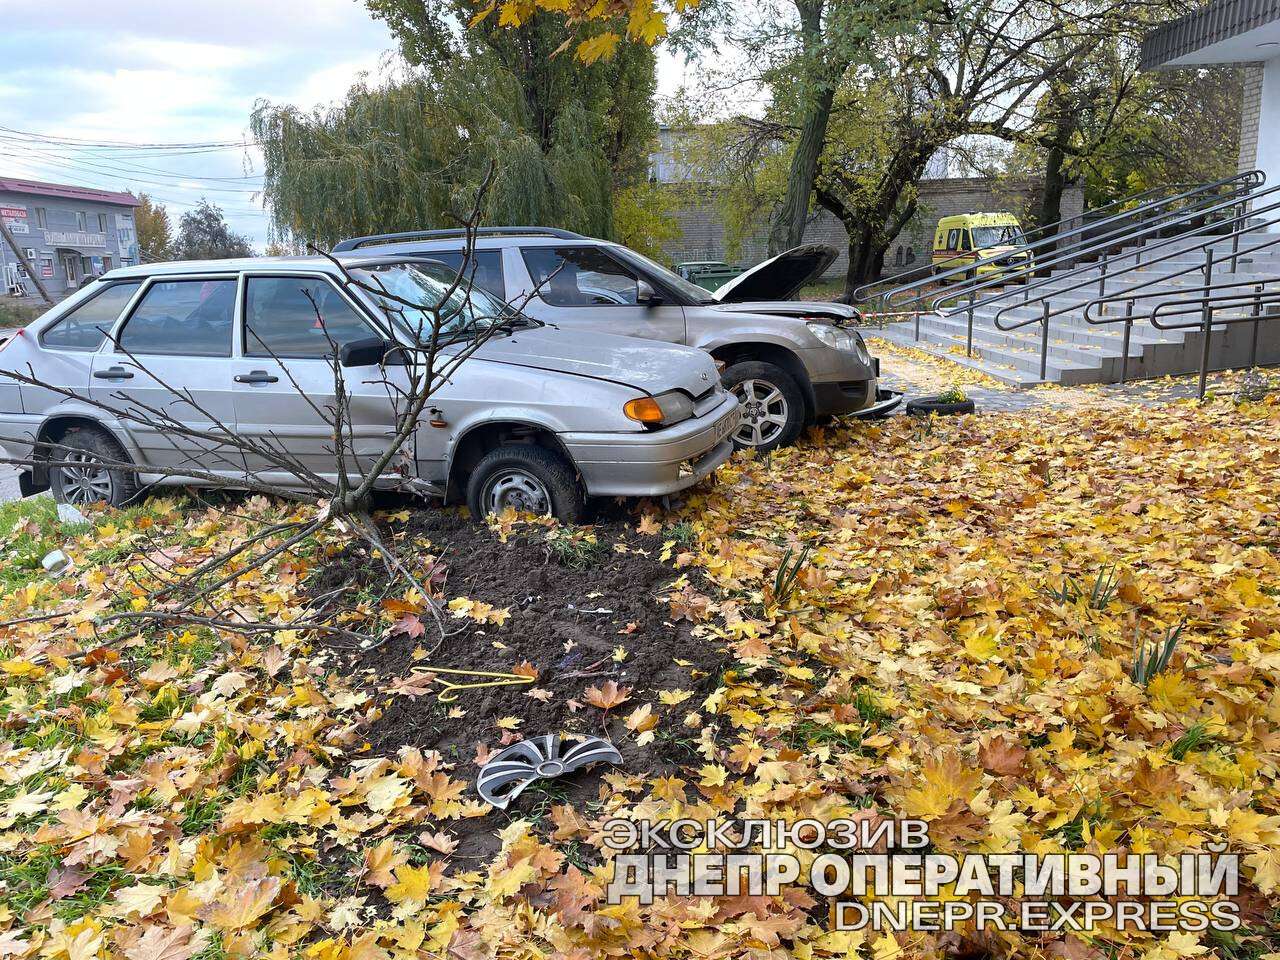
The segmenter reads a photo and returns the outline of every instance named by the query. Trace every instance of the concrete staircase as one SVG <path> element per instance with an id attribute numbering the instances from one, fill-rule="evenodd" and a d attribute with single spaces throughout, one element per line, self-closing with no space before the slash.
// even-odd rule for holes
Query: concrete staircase
<path id="1" fill-rule="evenodd" d="M 973 356 L 966 356 L 967 313 L 921 315 L 918 340 L 913 319 L 889 324 L 877 333 L 894 343 L 916 347 L 1016 386 L 1030 386 L 1043 382 L 1072 385 L 1117 382 L 1121 375 L 1124 323 L 1095 326 L 1083 319 L 1086 304 L 1098 297 L 1105 264 L 1105 292 L 1109 297 L 1132 290 L 1135 316 L 1143 317 L 1160 303 L 1195 296 L 1201 284 L 1205 236 L 1191 236 L 1124 249 L 1068 278 L 1068 270 L 1054 270 L 1048 281 L 1030 294 L 1034 299 L 1024 307 L 1021 286 L 1011 285 L 1008 298 L 974 311 Z M 1197 372 L 1200 365 L 1203 335 L 1199 330 L 1162 331 L 1143 319 L 1132 324 L 1127 378 L 1140 379 Z M 1255 231 L 1242 235 L 1234 272 L 1228 259 L 1232 253 L 1230 238 L 1210 244 L 1215 256 L 1212 283 L 1267 282 L 1268 291 L 1280 291 L 1280 234 Z M 1255 325 L 1244 323 L 1214 329 L 1210 342 L 1210 370 L 1248 365 Z M 1004 308 L 1004 324 L 1041 318 L 1044 299 L 1053 313 L 1069 308 L 1052 319 L 1045 380 L 1040 378 L 1041 324 L 1037 322 L 1007 333 L 995 327 L 995 314 Z M 1259 325 L 1258 363 L 1280 363 L 1280 320 L 1280 315 Z M 1246 315 L 1248 310 L 1218 310 L 1215 319 Z M 1106 316 L 1123 316 L 1124 304 L 1111 304 Z M 1181 323 L 1198 319 L 1199 312 L 1174 318 Z M 979 293 L 979 299 L 995 292 L 989 289 Z"/>

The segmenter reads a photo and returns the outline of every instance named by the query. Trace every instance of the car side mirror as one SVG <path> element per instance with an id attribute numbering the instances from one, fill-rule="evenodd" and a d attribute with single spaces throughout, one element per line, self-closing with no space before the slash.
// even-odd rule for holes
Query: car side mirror
<path id="1" fill-rule="evenodd" d="M 393 358 L 402 352 L 395 349 L 396 344 L 379 337 L 370 337 L 352 341 L 341 345 L 339 352 L 339 362 L 341 367 L 363 367 L 379 365 L 386 359 L 395 362 L 387 356 L 390 350 Z"/>
<path id="2" fill-rule="evenodd" d="M 663 302 L 662 298 L 657 294 L 650 283 L 642 279 L 637 281 L 637 294 L 636 298 L 638 304 L 651 307 L 659 305 Z"/>

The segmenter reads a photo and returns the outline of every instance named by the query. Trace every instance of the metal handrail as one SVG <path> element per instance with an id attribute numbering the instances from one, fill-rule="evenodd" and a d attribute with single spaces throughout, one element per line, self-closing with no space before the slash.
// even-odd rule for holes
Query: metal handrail
<path id="1" fill-rule="evenodd" d="M 1006 286 L 1013 280 L 1039 272 L 1068 260 L 1073 262 L 1086 256 L 1176 225 L 1188 224 L 1202 215 L 1229 208 L 1254 195 L 1257 186 L 1265 182 L 1265 174 L 1256 169 L 1143 203 L 1139 206 L 1011 250 L 933 274 L 931 264 L 919 269 L 931 271 L 919 280 L 897 286 L 876 295 L 884 305 L 896 307 L 933 300 L 929 307 L 935 310 L 939 302 L 995 286 Z M 972 273 L 975 281 L 954 290 L 919 291 L 922 285 Z M 857 288 L 853 298 L 862 303 L 872 299 L 871 291 L 885 281 L 876 281 Z M 1192 201 L 1191 205 L 1165 212 L 1164 219 L 1151 224 L 1145 223 L 1160 209 L 1184 201 Z M 978 276 L 978 269 L 989 264 L 1004 267 L 1000 274 L 985 280 Z M 1054 255 L 1047 261 L 1037 261 L 1031 252 L 1053 244 Z M 1087 230 L 1096 233 L 1062 249 L 1057 246 L 1063 239 L 1083 234 Z M 917 296 L 895 303 L 895 295 L 917 290 Z M 1212 194 L 1225 187 L 1229 188 L 1225 199 Z M 1014 266 L 1010 261 L 1023 257 L 1022 265 Z M 1135 219 L 1139 220 L 1137 228 L 1124 223 Z"/>
<path id="2" fill-rule="evenodd" d="M 1107 210 L 1118 208 L 1124 209 L 1125 205 L 1144 202 L 1149 198 L 1175 191 L 1181 192 L 1194 190 L 1204 185 L 1188 182 L 1182 182 L 1153 187 L 1083 211 L 1075 216 L 1062 218 L 1024 233 L 1024 239 L 1049 233 L 1056 228 L 1079 221 L 1086 221 Z M 1248 183 L 1247 189 L 1255 189 L 1265 183 L 1265 174 L 1259 169 L 1238 174 L 1219 183 L 1229 182 L 1239 179 L 1243 184 Z M 1099 221 L 1094 219 L 1088 224 L 1095 224 Z"/>
<path id="3" fill-rule="evenodd" d="M 1259 208 L 1221 221 L 1220 225 L 1233 226 L 1232 232 L 1224 235 L 1207 237 L 1191 246 L 1179 247 L 1161 256 L 1151 257 L 1147 255 L 1184 240 L 1186 236 L 1174 236 L 1143 247 L 1140 251 L 1135 251 L 1133 264 L 1109 275 L 1110 280 L 1192 252 L 1202 251 L 1224 241 L 1232 241 L 1233 250 L 1230 256 L 1233 268 L 1238 265 L 1240 236 L 1252 231 L 1238 229 L 1239 225 L 1267 213 L 1280 210 L 1280 200 Z M 1200 265 L 1192 265 L 1180 271 L 1154 278 L 1113 293 L 1121 298 L 1129 294 L 1202 269 Z M 1026 291 L 1092 273 L 1096 268 L 1092 264 L 1076 268 L 1055 277 L 1048 277 L 1027 286 Z M 1104 271 L 1101 276 L 1091 276 L 1073 285 L 1053 290 L 1053 295 L 1064 295 L 1094 284 L 1103 284 L 1100 295 L 1105 297 L 1105 283 L 1108 277 Z M 996 295 L 950 311 L 938 311 L 945 316 L 986 306 L 1007 298 Z M 1007 304 L 996 312 L 993 322 L 1001 329 L 1000 319 L 1009 311 L 1027 306 L 1030 298 L 1018 303 Z M 1280 184 L 1252 194 L 1251 200 L 1280 194 Z M 1050 316 L 1058 316 L 1075 309 L 1078 305 L 1070 305 L 1053 312 Z M 1251 251 L 1265 249 L 1280 241 L 1278 239 L 1252 247 Z M 1261 225 L 1270 226 L 1280 223 L 1280 215 Z M 1235 206 L 1233 201 L 1224 206 Z M 1044 296 L 1033 299 L 1047 300 Z M 1126 255 L 1117 259 L 1128 259 Z"/>
<path id="4" fill-rule="evenodd" d="M 1212 252 L 1209 248 L 1205 263 L 1206 282 L 1194 295 L 1162 301 L 1145 314 L 1136 315 L 1133 310 L 1136 299 L 1117 296 L 1096 299 L 1085 305 L 1084 318 L 1090 325 L 1099 326 L 1124 322 L 1120 383 L 1127 382 L 1132 329 L 1135 321 L 1146 320 L 1159 330 L 1191 329 L 1200 328 L 1203 333 L 1199 374 L 1198 395 L 1202 400 L 1206 392 L 1210 343 L 1213 325 L 1226 326 L 1242 323 L 1253 323 L 1250 353 L 1250 368 L 1257 366 L 1260 326 L 1264 319 L 1280 318 L 1280 290 L 1266 290 L 1268 284 L 1280 284 L 1280 277 L 1222 283 L 1210 283 L 1213 263 Z M 1094 316 L 1092 309 L 1122 300 L 1126 305 L 1125 314 L 1117 316 Z M 1214 314 L 1221 310 L 1238 309 L 1252 307 L 1250 316 L 1215 319 Z M 1188 323 L 1161 323 L 1161 316 L 1185 316 L 1199 313 L 1199 320 Z M 1246 287 L 1249 292 L 1235 292 Z"/>

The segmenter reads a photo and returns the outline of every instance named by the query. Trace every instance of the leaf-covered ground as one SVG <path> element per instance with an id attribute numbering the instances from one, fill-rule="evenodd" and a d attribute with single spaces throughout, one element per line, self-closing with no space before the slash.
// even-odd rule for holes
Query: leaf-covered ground
<path id="1" fill-rule="evenodd" d="M 269 638 L 106 616 L 149 613 L 146 595 L 163 568 L 186 569 L 295 509 L 254 498 L 215 506 L 157 498 L 125 512 L 96 512 L 88 529 L 61 530 L 46 507 L 7 508 L 0 576 L 0 671 L 0 956 L 164 958 L 262 956 L 363 960 L 409 957 L 914 957 L 956 955 L 1171 958 L 1206 953 L 1243 960 L 1276 951 L 1280 895 L 1280 516 L 1280 402 L 1235 403 L 1225 395 L 1205 405 L 1046 404 L 1018 413 L 919 422 L 904 417 L 819 431 L 767 460 L 737 459 L 676 511 L 636 514 L 633 533 L 672 566 L 668 616 L 734 657 L 708 693 L 619 688 L 586 677 L 571 709 L 599 717 L 634 752 L 679 740 L 698 756 L 683 769 L 652 778 L 626 767 L 588 773 L 601 788 L 572 805 L 547 794 L 499 818 L 472 791 L 478 758 L 527 732 L 513 722 L 474 727 L 475 758 L 408 749 L 380 756 L 365 735 L 406 686 L 369 687 L 308 635 L 284 630 Z M 929 819 L 938 851 L 1150 851 L 1168 857 L 1221 840 L 1245 855 L 1244 929 L 1232 936 L 1183 933 L 1162 939 L 1103 929 L 1091 936 L 832 932 L 825 905 L 796 888 L 779 897 L 663 898 L 651 905 L 603 903 L 610 865 L 597 827 L 612 815 L 829 819 L 866 810 Z M 321 541 L 226 588 L 220 604 L 250 619 L 315 617 L 315 579 L 343 546 Z M 421 597 L 345 597 L 341 621 L 347 629 L 410 647 L 432 643 Z M 1172 663 L 1144 685 L 1130 679 L 1134 646 L 1183 625 Z M 448 591 L 453 616 L 484 624 L 493 642 L 520 649 L 504 610 Z M 449 825 L 490 819 L 502 848 L 489 863 L 458 855 Z M 40 572 L 42 550 L 66 539 L 76 567 L 59 579 Z M 794 586 L 777 580 L 779 565 L 804 557 Z M 465 725 L 470 693 L 450 707 Z M 431 543 L 418 552 L 429 575 Z"/>

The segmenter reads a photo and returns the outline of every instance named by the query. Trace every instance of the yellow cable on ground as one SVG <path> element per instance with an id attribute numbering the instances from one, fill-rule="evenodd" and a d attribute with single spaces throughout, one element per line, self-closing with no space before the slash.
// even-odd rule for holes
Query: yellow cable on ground
<path id="1" fill-rule="evenodd" d="M 457 692 L 462 690 L 513 685 L 532 684 L 536 678 L 519 674 L 504 673 L 484 671 L 451 669 L 427 666 L 418 668 L 426 673 L 478 677 L 487 677 L 496 679 L 472 683 L 456 683 L 446 680 L 439 681 L 446 689 L 437 695 L 437 701 L 445 703 L 454 702 L 457 698 Z"/>

